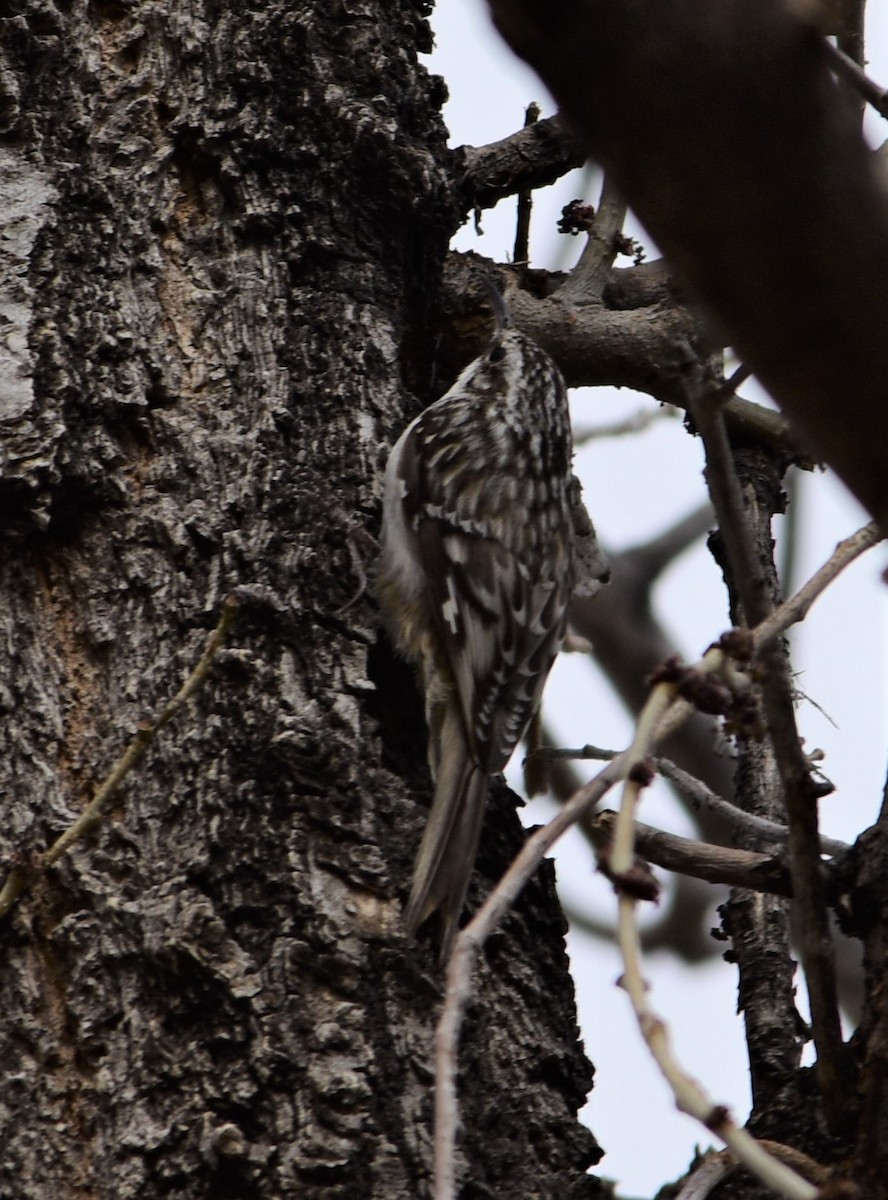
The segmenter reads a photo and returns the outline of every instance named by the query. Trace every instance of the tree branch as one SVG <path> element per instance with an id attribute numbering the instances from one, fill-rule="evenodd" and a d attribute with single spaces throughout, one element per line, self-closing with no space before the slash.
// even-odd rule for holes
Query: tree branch
<path id="1" fill-rule="evenodd" d="M 707 810 L 718 815 L 728 829 L 741 830 L 754 838 L 769 842 L 788 842 L 789 832 L 787 826 L 745 811 L 716 794 L 704 783 L 666 758 L 658 756 L 651 761 L 657 772 L 674 785 L 679 792 L 690 801 L 695 811 Z M 611 761 L 616 756 L 616 751 L 589 745 L 574 749 L 542 745 L 533 753 L 542 755 L 550 761 L 591 760 Z M 833 857 L 847 852 L 850 845 L 839 840 L 820 836 L 820 853 Z"/>
<path id="2" fill-rule="evenodd" d="M 785 646 L 770 641 L 759 652 L 760 687 L 767 728 L 782 789 L 789 827 L 790 868 L 796 905 L 798 947 L 804 969 L 812 1015 L 812 1031 L 817 1053 L 817 1075 L 829 1127 L 837 1133 L 847 1117 L 845 1057 L 839 1012 L 835 960 L 820 860 L 817 801 L 824 788 L 814 779 L 799 736 L 795 714 L 793 685 Z M 773 610 L 772 591 L 778 587 L 772 560 L 770 529 L 772 510 L 741 490 L 721 410 L 719 388 L 706 384 L 702 363 L 687 372 L 688 407 L 705 445 L 706 477 L 729 567 L 729 578 L 736 591 L 744 622 L 749 626 L 760 625 Z"/>
<path id="3" fill-rule="evenodd" d="M 601 304 L 603 292 L 618 253 L 617 238 L 622 229 L 626 214 L 626 205 L 611 179 L 605 174 L 597 211 L 581 257 L 566 281 L 557 292 L 559 299 L 578 305 L 592 303 Z"/>
<path id="4" fill-rule="evenodd" d="M 573 430 L 573 443 L 575 449 L 594 441 L 621 437 L 642 432 L 662 420 L 674 419 L 676 411 L 673 407 L 660 406 L 656 408 L 650 407 L 640 408 L 633 414 L 624 419 L 602 424 L 583 427 Z"/>
<path id="5" fill-rule="evenodd" d="M 632 747 L 616 756 L 595 778 L 577 791 L 552 821 L 536 830 L 468 925 L 458 934 L 447 967 L 444 1004 L 435 1035 L 435 1075 L 434 1200 L 455 1200 L 455 1148 L 458 1125 L 457 1056 L 460 1029 L 471 992 L 471 975 L 482 947 L 557 839 L 605 796 L 608 790 L 630 772 L 633 764 L 641 765 L 655 743 L 661 743 L 693 711 L 689 701 L 678 698 L 678 689 L 662 682 L 654 691 L 639 722 Z M 753 1140 L 731 1122 L 724 1110 L 716 1109 L 695 1084 L 689 1098 L 684 1090 L 686 1077 L 678 1072 L 671 1057 L 661 1065 L 671 1084 L 681 1087 L 681 1106 L 702 1120 L 731 1146 L 738 1158 L 783 1194 L 803 1200 L 812 1200 L 817 1193 L 795 1174 L 782 1169 L 773 1174 L 770 1159 Z M 634 902 L 624 894 L 620 899 L 621 945 L 634 970 L 633 1000 L 643 1033 L 657 1026 L 665 1040 L 665 1026 L 647 1009 L 646 987 L 638 969 L 638 939 L 634 929 Z M 795 622 L 802 607 L 792 601 L 779 607 L 772 615 L 764 632 L 752 630 L 749 637 L 754 650 Z M 620 813 L 629 838 L 622 837 L 621 859 L 611 855 L 612 874 L 619 876 L 632 866 L 634 851 L 632 810 L 634 799 Z M 721 648 L 711 648 L 697 669 L 712 674 L 732 671 Z M 821 570 L 816 575 L 818 595 L 826 586 L 828 572 Z"/>
<path id="6" fill-rule="evenodd" d="M 826 49 L 836 74 L 855 90 L 859 96 L 884 118 L 888 118 L 888 91 L 870 77 L 847 51 L 826 41 Z"/>
<path id="7" fill-rule="evenodd" d="M 702 782 L 664 758 L 656 758 L 655 764 L 658 771 L 686 796 L 694 807 L 705 807 L 718 814 L 725 822 L 736 830 L 741 829 L 756 839 L 771 842 L 788 843 L 789 831 L 787 826 L 741 809 L 714 793 Z M 835 856 L 845 853 L 849 845 L 839 840 L 820 835 L 820 850 L 823 855 Z"/>
<path id="8" fill-rule="evenodd" d="M 468 210 L 490 208 L 504 198 L 522 190 L 538 188 L 552 184 L 571 170 L 582 166 L 588 157 L 580 141 L 565 118 L 559 115 L 539 121 L 497 142 L 479 147 L 464 146 L 455 151 L 456 171 L 459 189 Z"/>
<path id="9" fill-rule="evenodd" d="M 625 780 L 609 863 L 618 897 L 618 941 L 625 969 L 620 982 L 628 994 L 642 1034 L 656 1062 L 673 1091 L 679 1109 L 697 1118 L 729 1146 L 736 1156 L 775 1192 L 801 1200 L 813 1200 L 818 1190 L 767 1153 L 746 1131 L 736 1126 L 725 1106 L 714 1104 L 698 1083 L 683 1070 L 672 1052 L 667 1027 L 651 1006 L 649 987 L 641 972 L 641 955 L 636 912 L 638 900 L 634 862 L 633 813 L 647 778 L 645 761 L 665 729 L 683 716 L 683 707 L 678 705 L 679 684 L 667 678 L 656 684 L 637 724 L 635 738 L 625 756 Z M 735 682 L 721 649 L 711 647 L 694 670 L 701 680 L 722 678 L 729 687 Z"/>
<path id="10" fill-rule="evenodd" d="M 522 187 L 517 193 L 516 231 L 513 255 L 513 262 L 517 264 L 529 264 L 529 245 L 531 216 L 533 204 L 533 189 L 529 187 Z M 524 125 L 525 129 L 537 123 L 540 117 L 540 109 L 538 104 L 532 102 L 526 109 Z"/>
<path id="11" fill-rule="evenodd" d="M 678 278 L 721 320 L 732 346 L 781 405 L 818 457 L 832 466 L 884 529 L 888 529 L 888 408 L 883 401 L 888 365 L 888 289 L 888 204 L 881 172 L 860 131 L 857 113 L 833 79 L 822 36 L 798 16 L 800 6 L 761 0 L 662 0 L 580 1 L 558 9 L 558 20 L 534 0 L 490 0 L 495 23 L 516 52 L 534 66 L 667 257 Z"/>
<path id="12" fill-rule="evenodd" d="M 796 593 L 772 612 L 759 626 L 755 634 L 755 640 L 758 647 L 763 648 L 793 625 L 803 621 L 813 605 L 829 584 L 858 557 L 881 542 L 885 536 L 874 522 L 870 522 L 837 544 L 832 555 Z"/>
<path id="13" fill-rule="evenodd" d="M 719 951 L 710 934 L 712 901 L 712 890 L 690 876 L 679 875 L 655 921 L 646 924 L 642 934 L 642 945 L 646 953 L 664 950 L 692 965 L 711 958 Z M 582 781 L 570 765 L 571 752 L 553 748 L 556 741 L 543 723 L 541 727 L 540 745 L 528 753 L 529 758 L 538 754 L 546 760 L 550 794 L 560 803 L 565 803 L 581 785 Z M 586 913 L 571 907 L 562 897 L 562 907 L 571 925 L 589 934 L 612 942 L 614 938 L 614 923 L 600 922 Z M 595 847 L 589 826 L 594 817 L 587 814 L 577 824 L 589 844 Z M 615 756 L 615 751 L 592 752 L 597 748 L 588 747 L 589 754 L 581 752 L 575 757 L 609 759 Z M 718 835 L 721 831 L 716 822 L 706 819 L 704 814 L 703 823 Z M 701 765 L 705 769 L 706 762 L 720 762 L 710 753 Z M 690 728 L 690 721 L 683 728 Z"/>
<path id="14" fill-rule="evenodd" d="M 792 888 L 787 866 L 772 854 L 733 849 L 682 837 L 636 821 L 634 825 L 634 844 L 642 857 L 654 865 L 678 874 L 686 875 L 712 883 L 746 888 L 791 898 Z M 588 823 L 593 838 L 600 849 L 607 854 L 613 840 L 616 814 L 606 809 L 595 815 Z"/>
<path id="15" fill-rule="evenodd" d="M 473 319 L 488 311 L 486 297 L 477 284 L 480 267 L 484 273 L 499 269 L 499 284 L 508 302 L 515 324 L 553 356 L 570 387 L 593 386 L 631 387 L 662 402 L 685 407 L 685 397 L 681 374 L 688 361 L 688 346 L 705 355 L 720 343 L 699 315 L 684 307 L 674 293 L 646 305 L 650 264 L 611 270 L 611 279 L 621 279 L 620 302 L 611 307 L 609 284 L 604 285 L 601 305 L 575 306 L 559 297 L 557 288 L 562 277 L 541 271 L 530 272 L 534 292 L 521 288 L 513 272 L 477 255 L 452 252 L 445 263 L 442 294 L 444 310 L 451 315 L 451 336 L 439 348 L 443 370 L 455 376 L 466 360 L 480 351 L 489 334 L 489 322 Z M 803 465 L 811 465 L 811 457 L 782 415 L 736 396 L 725 402 L 725 416 L 735 436 L 759 440 Z M 637 295 L 625 283 L 633 271 L 643 277 Z M 623 304 L 630 296 L 636 308 Z"/>

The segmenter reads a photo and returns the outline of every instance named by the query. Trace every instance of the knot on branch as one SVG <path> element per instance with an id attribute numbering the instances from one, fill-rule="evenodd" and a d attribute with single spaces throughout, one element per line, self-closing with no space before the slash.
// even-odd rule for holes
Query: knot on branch
<path id="1" fill-rule="evenodd" d="M 563 207 L 561 217 L 557 223 L 558 233 L 575 236 L 582 232 L 588 232 L 593 228 L 596 211 L 593 205 L 585 203 L 579 199 L 575 199 Z"/>
<path id="2" fill-rule="evenodd" d="M 717 669 L 702 669 L 698 666 L 687 667 L 676 654 L 666 660 L 653 672 L 648 681 L 650 685 L 665 684 L 674 688 L 676 693 L 701 713 L 724 718 L 727 732 L 749 738 L 760 738 L 764 731 L 757 700 L 748 675 L 734 667 L 720 641 L 715 649 L 722 651 Z M 747 638 L 747 631 L 733 630 L 724 636 L 729 646 L 740 653 L 731 655 L 742 660 L 750 656 L 752 644 Z"/>

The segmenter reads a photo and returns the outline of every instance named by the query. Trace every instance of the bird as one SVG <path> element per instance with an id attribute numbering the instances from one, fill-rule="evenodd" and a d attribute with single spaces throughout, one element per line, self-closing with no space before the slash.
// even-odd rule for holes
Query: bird
<path id="1" fill-rule="evenodd" d="M 490 778 L 501 773 L 539 704 L 546 679 L 563 642 L 574 576 L 571 489 L 572 444 L 566 384 L 556 363 L 534 340 L 516 328 L 499 290 L 490 282 L 496 327 L 487 349 L 464 369 L 451 388 L 409 423 L 389 454 L 384 478 L 382 526 L 375 592 L 396 649 L 415 667 L 424 699 L 434 797 L 416 858 L 403 924 L 411 937 L 438 909 L 441 915 L 440 961 L 446 961 L 456 935 L 478 849 Z"/>

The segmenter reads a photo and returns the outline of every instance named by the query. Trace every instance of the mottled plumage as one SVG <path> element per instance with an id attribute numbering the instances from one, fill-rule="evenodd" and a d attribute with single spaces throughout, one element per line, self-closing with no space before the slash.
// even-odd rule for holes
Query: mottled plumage
<path id="1" fill-rule="evenodd" d="M 572 584 L 572 527 L 569 494 L 572 452 L 566 389 L 557 366 L 534 342 L 512 328 L 501 327 L 486 352 L 467 367 L 450 390 L 411 423 L 392 450 L 386 471 L 381 555 L 376 591 L 399 649 L 419 667 L 429 729 L 429 763 L 436 784 L 434 800 L 417 859 L 405 923 L 412 933 L 438 908 L 442 909 L 444 955 L 454 937 L 477 852 L 489 778 L 503 769 L 540 700 L 543 685 L 563 639 Z"/>

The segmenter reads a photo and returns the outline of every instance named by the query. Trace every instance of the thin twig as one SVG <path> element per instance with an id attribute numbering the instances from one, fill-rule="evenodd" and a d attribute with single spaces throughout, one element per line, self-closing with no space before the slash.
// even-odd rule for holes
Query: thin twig
<path id="1" fill-rule="evenodd" d="M 663 682 L 654 687 L 645 706 L 637 719 L 635 735 L 626 755 L 630 768 L 635 765 L 642 766 L 656 742 L 656 734 L 658 727 L 677 698 L 678 694 L 676 684 Z M 631 869 L 634 858 L 634 814 L 642 785 L 638 779 L 629 779 L 624 785 L 622 802 L 614 831 L 613 846 L 610 856 L 610 870 L 617 877 L 627 874 Z M 701 673 L 707 670 L 705 656 L 700 665 Z M 713 651 L 708 651 L 711 663 L 715 661 Z"/>
<path id="2" fill-rule="evenodd" d="M 743 832 L 761 841 L 784 843 L 789 839 L 788 826 L 745 811 L 712 791 L 703 781 L 679 767 L 668 758 L 657 756 L 650 760 L 653 767 L 685 797 L 696 811 L 705 810 L 717 815 L 730 829 Z M 533 753 L 552 761 L 611 760 L 619 752 L 590 745 L 577 748 L 557 748 L 541 744 Z M 850 848 L 846 842 L 820 835 L 821 854 L 833 857 L 844 853 Z"/>
<path id="3" fill-rule="evenodd" d="M 702 1122 L 728 1145 L 738 1159 L 775 1191 L 794 1200 L 813 1200 L 818 1190 L 773 1158 L 744 1130 L 736 1126 L 724 1106 L 714 1104 L 699 1085 L 683 1071 L 672 1053 L 666 1026 L 651 1008 L 648 986 L 641 973 L 641 954 L 636 913 L 637 901 L 623 882 L 629 875 L 634 856 L 634 824 L 632 817 L 642 782 L 639 772 L 657 742 L 659 729 L 664 723 L 664 702 L 676 693 L 674 685 L 663 682 L 655 687 L 638 721 L 637 732 L 625 766 L 627 777 L 624 784 L 611 863 L 615 886 L 619 893 L 617 938 L 624 964 L 622 984 L 630 998 L 642 1034 L 661 1072 L 673 1090 L 678 1107 Z M 723 669 L 725 656 L 721 649 L 711 648 L 695 669 L 702 674 L 715 675 Z"/>
<path id="4" fill-rule="evenodd" d="M 742 887 L 750 890 L 787 897 L 793 894 L 787 866 L 772 854 L 735 849 L 682 837 L 636 821 L 633 830 L 635 848 L 646 861 L 671 872 L 721 885 Z M 604 852 L 610 847 L 616 820 L 616 813 L 604 809 L 589 821 L 590 834 Z"/>
<path id="5" fill-rule="evenodd" d="M 514 263 L 521 264 L 529 263 L 529 247 L 530 225 L 533 202 L 532 188 L 521 188 L 517 194 L 517 217 L 513 259 Z M 541 114 L 540 106 L 536 102 L 532 102 L 525 111 L 524 129 L 538 122 Z"/>
<path id="6" fill-rule="evenodd" d="M 741 362 L 731 375 L 725 382 L 721 391 L 721 395 L 725 400 L 734 395 L 739 387 L 752 376 L 752 371 L 750 367 Z"/>
<path id="7" fill-rule="evenodd" d="M 684 1180 L 674 1200 L 705 1200 L 729 1174 L 737 1169 L 737 1163 L 727 1151 L 708 1152 L 704 1157 Z"/>
<path id="8" fill-rule="evenodd" d="M 734 829 L 750 833 L 756 838 L 764 841 L 786 843 L 789 837 L 789 831 L 787 826 L 745 811 L 711 791 L 705 784 L 667 759 L 657 758 L 653 761 L 658 771 L 667 779 L 688 799 L 695 808 L 705 808 L 715 813 Z M 820 835 L 820 849 L 822 854 L 835 857 L 849 850 L 847 843 Z"/>
<path id="9" fill-rule="evenodd" d="M 786 595 L 796 584 L 797 565 L 800 547 L 801 511 L 802 490 L 800 472 L 791 464 L 784 475 L 785 512 L 778 544 L 779 555 L 777 576 L 781 593 Z"/>
<path id="10" fill-rule="evenodd" d="M 831 61 L 836 74 L 851 86 L 882 117 L 888 119 L 888 91 L 869 77 L 859 64 L 854 61 L 828 39 L 824 39 L 824 47 Z"/>
<path id="11" fill-rule="evenodd" d="M 739 1162 L 755 1173 L 760 1180 L 777 1193 L 793 1200 L 814 1200 L 819 1190 L 770 1154 L 744 1129 L 735 1124 L 725 1106 L 714 1103 L 695 1080 L 685 1073 L 673 1054 L 666 1025 L 651 1007 L 649 987 L 641 972 L 641 956 L 635 912 L 638 901 L 625 894 L 619 898 L 618 939 L 624 965 L 621 984 L 628 994 L 641 1031 L 662 1073 L 673 1090 L 678 1108 L 697 1119 L 725 1142 Z"/>
<path id="12" fill-rule="evenodd" d="M 679 410 L 670 405 L 662 405 L 655 408 L 640 409 L 624 419 L 608 423 L 576 429 L 573 434 L 573 443 L 575 448 L 583 446 L 592 441 L 616 438 L 641 432 L 664 419 L 675 419 L 679 414 Z"/>
<path id="13" fill-rule="evenodd" d="M 32 879 L 54 864 L 78 841 L 101 822 L 108 802 L 126 777 L 140 761 L 162 728 L 170 722 L 205 681 L 214 658 L 232 625 L 239 605 L 236 593 L 231 593 L 225 600 L 219 621 L 209 638 L 200 659 L 178 692 L 164 707 L 154 721 L 141 721 L 130 744 L 99 787 L 86 809 L 37 861 L 29 870 L 13 869 L 0 892 L 0 920 L 27 888 Z"/>
<path id="14" fill-rule="evenodd" d="M 753 640 L 757 652 L 793 625 L 804 620 L 813 604 L 826 588 L 850 563 L 883 540 L 883 536 L 875 522 L 871 522 L 837 544 L 833 553 L 827 561 L 792 597 L 777 607 L 753 632 Z"/>
<path id="15" fill-rule="evenodd" d="M 567 760 L 593 760 L 610 761 L 617 756 L 619 752 L 612 749 L 599 747 L 589 744 L 582 747 L 573 748 L 542 745 L 535 752 L 552 761 Z"/>
<path id="16" fill-rule="evenodd" d="M 625 755 L 617 757 L 568 801 L 552 821 L 536 830 L 526 841 L 521 851 L 471 921 L 457 936 L 447 967 L 444 1005 L 435 1035 L 434 1200 L 456 1200 L 454 1159 L 458 1119 L 458 1100 L 456 1088 L 458 1039 L 470 992 L 471 976 L 479 953 L 487 938 L 513 904 L 517 896 L 536 870 L 543 857 L 564 831 L 600 800 L 620 778 Z"/>
<path id="17" fill-rule="evenodd" d="M 575 793 L 551 822 L 534 832 L 470 923 L 458 934 L 447 967 L 444 1003 L 435 1036 L 434 1200 L 455 1200 L 455 1151 L 458 1122 L 458 1100 L 456 1086 L 458 1040 L 470 992 L 471 975 L 481 947 L 510 907 L 552 845 L 605 795 L 628 772 L 632 759 L 628 750 L 616 755 L 598 775 Z M 719 1124 L 718 1128 L 708 1125 L 731 1146 L 738 1158 L 781 1193 L 799 1200 L 812 1200 L 817 1191 L 779 1163 L 775 1164 L 744 1131 Z M 851 558 L 845 540 L 824 567 L 792 598 L 773 612 L 761 629 L 751 631 L 752 644 L 762 644 L 804 616 L 815 599 Z M 655 703 L 661 715 L 653 720 L 649 711 L 641 724 L 651 732 L 650 748 L 637 734 L 632 745 L 646 757 L 653 745 L 667 738 L 693 712 L 692 706 L 673 693 L 664 707 L 662 693 Z M 713 672 L 724 667 L 724 652 L 714 648 L 699 665 Z M 707 1121 L 715 1110 L 708 1101 L 698 1107 Z M 632 862 L 631 820 L 628 864 Z M 650 1024 L 642 1009 L 638 1021 Z M 655 691 L 668 686 L 660 683 Z M 862 544 L 856 554 L 868 547 Z"/>
<path id="18" fill-rule="evenodd" d="M 737 1168 L 738 1163 L 729 1151 L 714 1152 L 710 1150 L 697 1164 L 683 1182 L 674 1200 L 704 1200 L 725 1177 Z M 786 1164 L 811 1183 L 822 1187 L 828 1183 L 832 1174 L 831 1170 L 792 1147 L 767 1139 L 760 1139 L 760 1145 L 777 1160 Z"/>

